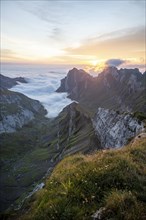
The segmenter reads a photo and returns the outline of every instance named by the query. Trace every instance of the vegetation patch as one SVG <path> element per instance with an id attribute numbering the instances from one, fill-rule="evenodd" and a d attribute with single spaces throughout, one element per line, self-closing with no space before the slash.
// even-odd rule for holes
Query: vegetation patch
<path id="1" fill-rule="evenodd" d="M 142 121 L 146 120 L 146 114 L 142 112 L 137 112 L 139 111 L 133 113 L 134 118 L 135 116 L 138 120 Z"/>
<path id="2" fill-rule="evenodd" d="M 38 192 L 33 199 L 30 210 L 26 215 L 20 218 L 24 220 L 35 219 L 35 220 L 54 219 L 65 220 L 72 219 L 72 220 L 93 219 L 90 217 L 99 210 L 102 210 L 100 214 L 101 219 L 126 220 L 142 220 L 146 219 L 146 163 L 145 159 L 146 157 L 146 138 L 141 138 L 122 149 L 114 150 L 107 150 L 99 151 L 95 154 L 86 156 L 81 154 L 67 157 L 59 163 L 46 183 L 46 187 Z"/>

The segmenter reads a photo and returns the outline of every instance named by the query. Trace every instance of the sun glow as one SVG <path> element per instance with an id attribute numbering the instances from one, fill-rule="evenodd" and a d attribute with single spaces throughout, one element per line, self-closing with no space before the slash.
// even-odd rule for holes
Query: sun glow
<path id="1" fill-rule="evenodd" d="M 106 66 L 105 61 L 107 60 L 90 60 L 89 63 L 85 68 L 86 71 L 92 73 L 97 73 L 97 74 L 101 72 L 102 70 L 103 72 L 103 70 Z"/>
<path id="2" fill-rule="evenodd" d="M 96 65 L 100 62 L 97 60 L 91 60 L 90 63 L 92 66 L 98 66 Z"/>

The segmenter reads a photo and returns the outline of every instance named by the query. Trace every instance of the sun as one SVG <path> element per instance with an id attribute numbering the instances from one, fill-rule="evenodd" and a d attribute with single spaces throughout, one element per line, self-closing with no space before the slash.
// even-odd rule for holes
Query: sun
<path id="1" fill-rule="evenodd" d="M 96 66 L 99 62 L 98 60 L 91 60 L 90 63 L 92 66 Z"/>

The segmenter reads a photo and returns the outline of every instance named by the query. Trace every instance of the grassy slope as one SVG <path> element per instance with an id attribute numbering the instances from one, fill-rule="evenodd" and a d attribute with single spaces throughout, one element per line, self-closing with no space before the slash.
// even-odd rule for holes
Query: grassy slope
<path id="1" fill-rule="evenodd" d="M 1 208 L 4 209 L 8 207 L 12 203 L 18 199 L 18 205 L 20 200 L 24 198 L 27 194 L 29 190 L 31 191 L 36 183 L 44 176 L 50 166 L 50 162 L 52 157 L 55 153 L 49 145 L 45 144 L 48 138 L 53 138 L 52 136 L 56 134 L 55 128 L 52 124 L 50 120 L 45 118 L 39 118 L 25 126 L 17 132 L 10 134 L 1 134 L 0 137 L 1 141 L 0 146 L 0 155 L 1 153 L 0 168 L 1 177 L 0 186 L 1 187 L 0 194 Z"/>
<path id="2" fill-rule="evenodd" d="M 74 110 L 74 130 L 69 138 L 68 136 L 69 128 L 70 112 L 68 108 L 61 113 L 55 120 L 50 120 L 46 118 L 39 118 L 36 120 L 31 122 L 18 131 L 14 133 L 10 134 L 0 134 L 1 141 L 0 145 L 1 145 L 0 151 L 1 157 L 0 164 L 1 174 L 0 189 L 1 187 L 0 194 L 1 210 L 8 208 L 13 202 L 16 206 L 21 204 L 21 200 L 25 198 L 28 192 L 31 191 L 37 182 L 40 181 L 50 167 L 54 167 L 66 154 L 72 154 L 77 152 L 81 152 L 83 153 L 91 151 L 97 144 L 95 146 L 95 140 L 94 133 L 91 122 L 84 114 L 83 110 L 77 105 Z M 57 133 L 59 128 L 59 140 Z M 57 147 L 57 143 L 59 143 L 59 148 Z"/>
<path id="3" fill-rule="evenodd" d="M 54 170 L 50 178 L 47 180 L 46 187 L 35 195 L 34 202 L 32 202 L 31 209 L 22 219 L 27 219 L 44 220 L 48 219 L 69 220 L 73 219 L 74 220 L 92 219 L 90 216 L 103 206 L 105 208 L 101 215 L 101 219 L 130 220 L 142 220 L 146 219 L 146 159 L 146 138 L 138 138 L 132 145 L 132 143 L 122 149 L 116 150 L 109 150 L 99 151 L 91 155 L 86 156 L 81 154 L 70 156 L 61 161 Z"/>

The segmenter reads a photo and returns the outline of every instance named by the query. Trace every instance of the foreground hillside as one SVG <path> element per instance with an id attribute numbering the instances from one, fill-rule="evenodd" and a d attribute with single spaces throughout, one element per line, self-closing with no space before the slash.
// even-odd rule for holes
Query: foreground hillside
<path id="1" fill-rule="evenodd" d="M 64 219 L 74 220 L 91 219 L 93 218 L 98 219 L 106 219 L 139 220 L 146 219 L 146 159 L 146 136 L 144 133 L 133 140 L 129 145 L 121 149 L 115 150 L 103 150 L 87 156 L 80 154 L 68 157 L 61 161 L 54 170 L 50 178 L 47 180 L 45 188 L 38 192 L 33 199 L 31 207 L 27 214 L 19 219 L 36 219 L 34 220 L 57 219 L 61 220 Z"/>

